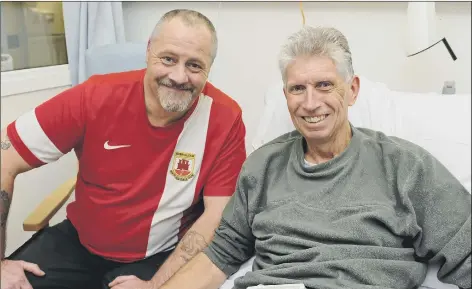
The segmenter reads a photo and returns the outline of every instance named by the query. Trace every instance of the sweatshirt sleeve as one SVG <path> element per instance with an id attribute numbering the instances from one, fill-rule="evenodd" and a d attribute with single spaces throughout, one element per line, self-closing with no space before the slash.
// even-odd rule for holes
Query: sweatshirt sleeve
<path id="1" fill-rule="evenodd" d="M 437 278 L 442 282 L 455 285 L 461 288 L 471 288 L 471 195 L 453 175 L 432 155 L 425 151 L 419 160 L 410 171 L 409 176 L 405 181 L 403 188 L 407 193 L 413 207 L 416 217 L 416 223 L 418 231 L 413 241 L 414 248 L 418 257 L 435 262 L 439 262 L 440 268 Z"/>
<path id="2" fill-rule="evenodd" d="M 252 180 L 251 176 L 244 176 L 244 166 L 239 177 L 235 192 L 225 208 L 220 224 L 216 231 L 213 239 L 209 246 L 203 251 L 215 265 L 228 276 L 232 275 L 239 269 L 242 264 L 254 255 L 254 245 L 255 239 L 253 235 L 249 220 L 248 199 L 247 194 L 250 189 Z"/>

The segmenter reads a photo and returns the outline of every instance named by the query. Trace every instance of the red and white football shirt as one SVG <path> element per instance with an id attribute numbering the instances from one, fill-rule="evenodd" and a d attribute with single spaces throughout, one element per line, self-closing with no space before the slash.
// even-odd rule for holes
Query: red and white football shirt
<path id="1" fill-rule="evenodd" d="M 240 108 L 235 101 L 207 82 L 202 93 L 185 117 L 167 127 L 152 127 L 148 120 L 144 101 L 143 82 L 145 70 L 94 76 L 83 83 L 63 92 L 22 116 L 8 126 L 7 132 L 12 144 L 27 163 L 33 167 L 38 167 L 56 160 L 73 149 L 80 161 L 74 202 L 67 206 L 67 215 L 77 230 L 82 244 L 91 252 L 109 259 L 124 262 L 132 262 L 173 248 L 186 231 L 203 212 L 203 196 L 229 196 L 233 194 L 240 169 L 246 157 L 245 144 L 245 129 Z"/>

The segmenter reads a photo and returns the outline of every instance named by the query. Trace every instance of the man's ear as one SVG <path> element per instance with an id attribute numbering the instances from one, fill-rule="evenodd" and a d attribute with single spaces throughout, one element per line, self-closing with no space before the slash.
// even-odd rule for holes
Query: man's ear
<path id="1" fill-rule="evenodd" d="M 151 41 L 149 38 L 147 45 L 146 53 L 146 57 L 145 61 L 147 65 L 148 62 L 150 52 L 151 42 Z"/>
<path id="2" fill-rule="evenodd" d="M 349 91 L 350 93 L 348 101 L 349 106 L 350 106 L 354 105 L 357 99 L 360 89 L 360 80 L 358 76 L 354 75 L 350 85 Z"/>

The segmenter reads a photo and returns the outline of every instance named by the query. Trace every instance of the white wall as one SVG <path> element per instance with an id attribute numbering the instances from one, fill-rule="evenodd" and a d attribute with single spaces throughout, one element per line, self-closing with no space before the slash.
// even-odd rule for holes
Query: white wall
<path id="1" fill-rule="evenodd" d="M 30 171 L 18 176 L 15 182 L 14 194 L 7 225 L 7 242 L 6 255 L 10 254 L 30 237 L 33 233 L 23 231 L 22 225 L 23 221 L 46 196 L 66 180 L 75 175 L 77 171 L 76 158 L 73 153 L 69 153 L 57 162 L 47 165 L 35 170 Z M 10 96 L 1 98 L 1 127 L 2 129 L 21 115 L 45 101 L 66 89 L 67 87 L 57 88 Z M 55 224 L 65 218 L 65 206 L 51 219 L 51 224 Z"/>
<path id="2" fill-rule="evenodd" d="M 471 4 L 463 2 L 450 3 L 444 2 L 436 3 L 438 40 L 445 36 L 458 57 L 454 63 L 443 46 L 438 46 L 411 59 L 407 58 L 407 2 L 361 2 L 357 3 L 325 2 L 303 2 L 307 25 L 328 25 L 336 27 L 346 35 L 350 43 L 356 72 L 373 80 L 386 83 L 393 89 L 421 92 L 441 92 L 444 80 L 455 80 L 458 93 L 470 92 L 471 64 Z M 247 144 L 253 138 L 263 105 L 263 96 L 268 86 L 280 80 L 276 59 L 279 48 L 287 36 L 301 27 L 302 23 L 298 2 L 286 2 L 123 2 L 123 6 L 127 41 L 145 42 L 156 23 L 165 11 L 177 8 L 188 8 L 198 10 L 210 18 L 216 27 L 219 39 L 219 49 L 210 80 L 236 100 L 242 107 L 247 130 Z"/>

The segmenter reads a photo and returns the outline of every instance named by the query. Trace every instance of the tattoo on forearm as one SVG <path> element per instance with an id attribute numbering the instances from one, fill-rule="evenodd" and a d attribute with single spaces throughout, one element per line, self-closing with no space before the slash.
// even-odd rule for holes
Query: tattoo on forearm
<path id="1" fill-rule="evenodd" d="M 6 137 L 4 141 L 3 139 L 1 142 L 1 149 L 3 150 L 7 150 L 11 147 L 11 143 L 8 137 Z"/>
<path id="2" fill-rule="evenodd" d="M 1 190 L 0 193 L 0 219 L 0 229 L 4 229 L 6 225 L 8 214 L 10 206 L 10 197 L 8 193 L 4 190 Z M 3 142 L 2 145 L 3 147 Z"/>
<path id="3" fill-rule="evenodd" d="M 186 233 L 184 237 L 181 241 L 181 250 L 185 253 L 181 257 L 187 262 L 208 246 L 208 245 L 203 236 L 195 231 L 190 231 Z"/>
<path id="4" fill-rule="evenodd" d="M 164 265 L 160 268 L 157 275 L 158 277 L 152 280 L 154 288 L 158 288 L 170 279 L 183 265 L 189 261 L 204 249 L 208 245 L 204 237 L 200 234 L 194 231 L 190 230 L 184 236 L 180 242 L 178 246 L 174 252 L 171 256 L 177 262 L 172 262 Z"/>

